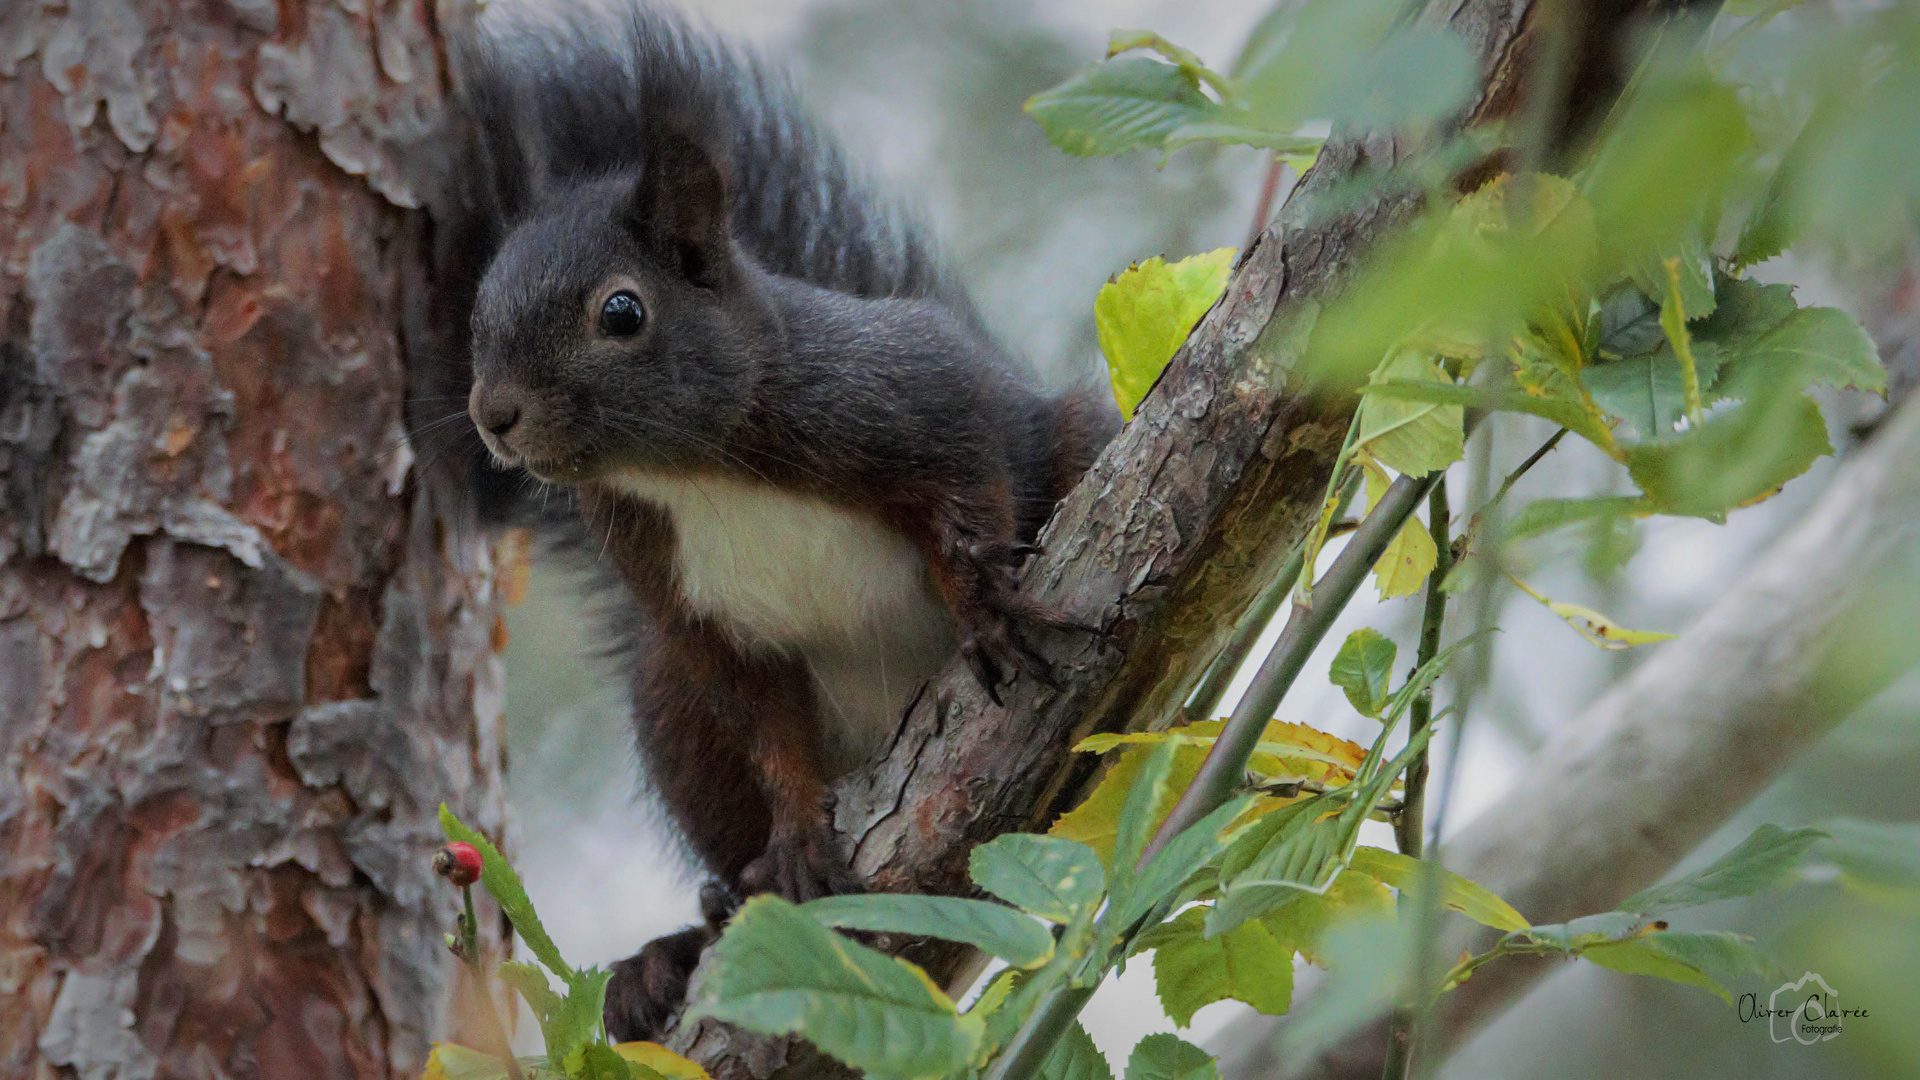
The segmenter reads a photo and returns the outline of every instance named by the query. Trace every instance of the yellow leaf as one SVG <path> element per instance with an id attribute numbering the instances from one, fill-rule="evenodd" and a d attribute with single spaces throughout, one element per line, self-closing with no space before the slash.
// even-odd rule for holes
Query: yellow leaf
<path id="1" fill-rule="evenodd" d="M 650 1068 L 670 1080 L 707 1080 L 708 1073 L 696 1063 L 656 1043 L 639 1041 L 616 1044 L 612 1049 L 624 1059 Z"/>
<path id="2" fill-rule="evenodd" d="M 1217 721 L 1202 721 L 1161 732 L 1093 735 L 1082 741 L 1075 750 L 1097 752 L 1126 748 L 1083 802 L 1059 818 L 1048 832 L 1092 846 L 1104 863 L 1109 859 L 1125 799 L 1155 745 L 1171 741 L 1177 748 L 1168 778 L 1167 793 L 1152 817 L 1156 826 L 1169 813 L 1174 802 L 1190 783 L 1225 723 Z M 1347 783 L 1365 754 L 1364 748 L 1303 725 L 1270 721 L 1249 764 L 1255 771 L 1270 776 L 1302 777 L 1331 785 Z M 1248 819 L 1290 803 L 1299 797 L 1260 797 L 1246 814 Z"/>
<path id="3" fill-rule="evenodd" d="M 1437 549 L 1427 528 L 1415 517 L 1410 517 L 1373 568 L 1382 600 L 1411 594 L 1420 587 L 1437 563 Z M 1367 508 L 1369 514 L 1393 482 L 1384 467 L 1365 452 L 1355 454 L 1365 473 Z"/>
<path id="4" fill-rule="evenodd" d="M 498 1057 L 452 1043 L 433 1043 L 421 1080 L 498 1080 L 506 1075 L 504 1063 Z"/>
<path id="5" fill-rule="evenodd" d="M 1641 645 L 1674 639 L 1677 635 L 1661 632 L 1633 630 L 1621 626 L 1606 615 L 1580 605 L 1555 601 L 1537 592 L 1515 577 L 1508 575 L 1517 587 L 1573 626 L 1581 635 L 1600 647 L 1611 650 L 1622 650 Z"/>
<path id="6" fill-rule="evenodd" d="M 1509 931 L 1525 929 L 1530 923 L 1502 898 L 1469 879 L 1442 869 L 1441 874 L 1442 901 L 1446 907 L 1487 926 Z M 1365 874 L 1404 892 L 1426 872 L 1419 860 L 1382 849 L 1362 846 L 1355 849 L 1349 865 L 1354 870 Z"/>
<path id="7" fill-rule="evenodd" d="M 1232 248 L 1223 248 L 1170 263 L 1157 256 L 1131 266 L 1101 288 L 1094 304 L 1099 344 L 1108 364 L 1116 400 L 1124 417 L 1128 419 L 1200 319 L 1225 290 L 1235 252 Z"/>

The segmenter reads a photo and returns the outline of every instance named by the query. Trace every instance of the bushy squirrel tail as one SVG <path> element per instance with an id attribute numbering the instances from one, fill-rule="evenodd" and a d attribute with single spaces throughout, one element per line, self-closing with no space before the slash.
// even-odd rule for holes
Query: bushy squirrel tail
<path id="1" fill-rule="evenodd" d="M 502 229 L 542 200 L 562 195 L 570 184 L 640 167 L 649 151 L 650 133 L 667 123 L 705 139 L 729 179 L 732 234 L 767 270 L 862 297 L 924 297 L 941 299 L 972 316 L 967 296 L 936 254 L 928 234 L 898 202 L 883 196 L 801 106 L 790 81 L 749 53 L 695 30 L 676 14 L 645 0 L 616 0 L 612 4 L 495 5 L 454 40 L 456 88 L 472 122 L 477 210 Z"/>

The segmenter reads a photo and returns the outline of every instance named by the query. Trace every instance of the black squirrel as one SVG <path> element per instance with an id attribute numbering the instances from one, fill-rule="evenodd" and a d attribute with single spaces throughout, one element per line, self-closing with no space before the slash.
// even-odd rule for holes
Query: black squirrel
<path id="1" fill-rule="evenodd" d="M 604 1018 L 614 1039 L 654 1038 L 683 997 L 687 974 L 735 896 L 770 890 L 797 901 L 862 887 L 833 841 L 825 800 L 830 781 L 862 762 L 891 730 L 918 687 L 958 651 L 990 694 L 1013 676 L 1049 677 L 1031 635 L 1062 620 L 1017 591 L 1013 572 L 1053 508 L 1119 426 L 1112 400 L 1092 391 L 1049 397 L 994 341 L 921 227 L 864 179 L 767 66 L 639 0 L 615 8 L 513 16 L 463 37 L 455 68 L 472 135 L 469 200 L 482 227 L 473 248 L 487 268 L 472 291 L 470 417 L 495 460 L 573 492 L 589 555 L 615 571 L 629 598 L 618 617 L 645 775 L 691 852 L 715 878 L 703 897 L 708 923 L 655 942 L 615 967 Z"/>

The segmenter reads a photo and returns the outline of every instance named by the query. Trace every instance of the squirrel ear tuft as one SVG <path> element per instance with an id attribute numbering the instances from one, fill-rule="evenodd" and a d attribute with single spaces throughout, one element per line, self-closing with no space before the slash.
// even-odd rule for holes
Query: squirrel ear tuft
<path id="1" fill-rule="evenodd" d="M 726 278 L 730 259 L 727 217 L 728 197 L 726 178 L 718 161 L 705 145 L 675 123 L 656 125 L 649 141 L 647 159 L 637 179 L 627 209 L 629 224 L 638 236 L 677 266 L 689 280 L 704 287 L 719 287 Z"/>

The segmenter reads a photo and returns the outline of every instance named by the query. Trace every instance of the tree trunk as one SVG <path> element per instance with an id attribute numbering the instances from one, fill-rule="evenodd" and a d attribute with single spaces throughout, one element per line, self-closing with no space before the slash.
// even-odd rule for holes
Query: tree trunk
<path id="1" fill-rule="evenodd" d="M 492 554 L 445 477 L 417 467 L 405 433 L 411 363 L 433 354 L 434 263 L 421 204 L 433 200 L 445 72 L 430 0 L 174 3 L 163 0 L 6 0 L 0 25 L 0 705 L 0 1076 L 103 1079 L 178 1076 L 304 1080 L 417 1075 L 430 1041 L 446 1028 L 454 895 L 430 877 L 441 801 L 495 833 L 503 812 Z"/>

